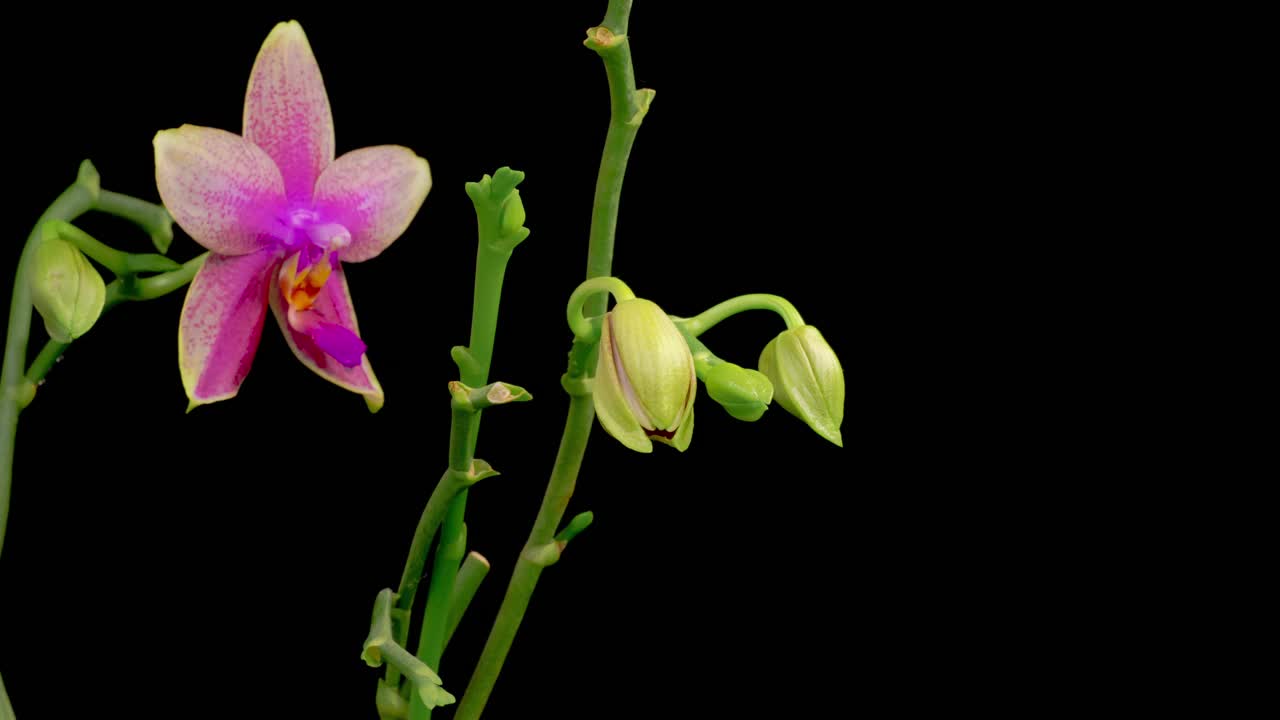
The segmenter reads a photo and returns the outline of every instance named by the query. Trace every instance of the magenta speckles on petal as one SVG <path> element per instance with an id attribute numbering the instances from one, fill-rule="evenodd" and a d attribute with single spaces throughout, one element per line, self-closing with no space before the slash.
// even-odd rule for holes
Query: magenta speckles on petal
<path id="1" fill-rule="evenodd" d="M 350 234 L 350 246 L 342 249 L 341 258 L 344 262 L 359 262 L 370 259 L 379 254 L 405 231 L 419 209 L 431 187 L 431 178 L 427 162 L 406 148 L 398 146 L 378 146 L 353 151 L 342 155 L 327 168 L 316 183 L 314 203 L 325 215 L 342 224 Z"/>
<path id="2" fill-rule="evenodd" d="M 217 129 L 185 125 L 180 128 L 159 132 L 154 139 L 157 187 L 162 200 L 178 225 L 204 247 L 224 255 L 240 255 L 268 246 L 279 213 L 284 204 L 284 187 L 279 171 L 272 160 L 259 148 L 231 133 Z"/>
<path id="3" fill-rule="evenodd" d="M 283 176 L 289 201 L 310 203 L 316 179 L 335 157 L 334 129 L 330 106 L 320 70 L 305 33 L 296 21 L 277 24 L 260 49 L 252 70 L 245 100 L 243 121 L 244 137 L 264 150 L 275 161 Z"/>
<path id="4" fill-rule="evenodd" d="M 368 346 L 355 334 L 349 330 L 337 324 L 323 322 L 318 324 L 307 333 L 319 348 L 332 357 L 345 367 L 353 368 L 359 365 Z"/>
<path id="5" fill-rule="evenodd" d="M 373 412 L 383 405 L 383 392 L 366 358 L 341 263 L 366 260 L 380 253 L 409 227 L 431 185 L 427 162 L 402 146 L 382 146 L 350 152 L 335 161 L 333 122 L 326 90 L 308 40 L 297 21 L 277 24 L 265 41 L 254 64 L 245 98 L 243 138 L 221 130 L 191 126 L 159 132 L 155 139 L 156 173 L 160 195 L 179 226 L 212 253 L 189 289 L 180 326 L 180 363 L 184 384 L 193 405 L 232 397 L 248 372 L 259 338 L 266 306 L 270 305 L 292 350 L 301 362 L 329 381 L 363 396 Z M 290 264 L 278 274 L 285 257 Z"/>
<path id="6" fill-rule="evenodd" d="M 183 307 L 179 331 L 180 365 L 183 384 L 193 405 L 223 400 L 234 396 L 248 372 L 259 341 L 265 315 L 265 300 L 278 261 L 271 251 L 237 256 L 210 255 L 193 280 Z"/>

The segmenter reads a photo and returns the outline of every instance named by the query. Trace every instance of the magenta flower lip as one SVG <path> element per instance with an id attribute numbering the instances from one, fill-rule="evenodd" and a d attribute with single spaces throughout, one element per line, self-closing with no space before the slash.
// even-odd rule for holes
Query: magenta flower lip
<path id="1" fill-rule="evenodd" d="M 298 22 L 279 23 L 264 41 L 251 73 L 244 106 L 243 135 L 191 125 L 159 132 L 154 139 L 157 184 L 161 198 L 179 226 L 211 253 L 188 290 L 179 326 L 180 370 L 191 407 L 233 397 L 248 374 L 269 306 L 293 352 L 303 364 L 331 382 L 364 396 L 372 411 L 380 409 L 385 397 L 365 353 L 342 264 L 375 258 L 406 230 L 432 187 L 428 163 L 406 147 L 386 145 L 359 149 L 335 158 L 334 127 L 328 98 L 315 56 Z"/>

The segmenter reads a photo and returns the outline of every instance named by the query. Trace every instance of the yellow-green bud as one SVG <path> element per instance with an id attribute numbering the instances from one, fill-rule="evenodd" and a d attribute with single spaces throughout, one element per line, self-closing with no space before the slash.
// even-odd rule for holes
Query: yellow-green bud
<path id="1" fill-rule="evenodd" d="M 59 342 L 68 342 L 81 336 L 91 328 L 101 313 L 105 302 L 105 285 L 97 271 L 74 245 L 55 236 L 44 235 L 35 248 L 28 271 L 32 303 L 43 318 L 49 336 Z"/>
<path id="2" fill-rule="evenodd" d="M 693 401 L 697 390 L 693 358 L 685 340 L 666 313 L 650 300 L 630 299 L 618 303 L 604 318 L 599 347 L 593 394 L 597 415 L 604 429 L 629 448 L 641 452 L 652 452 L 652 440 L 663 442 L 683 451 L 688 447 L 693 427 Z"/>
<path id="3" fill-rule="evenodd" d="M 526 212 L 520 196 L 519 190 L 513 190 L 503 205 L 501 213 L 501 230 L 503 235 L 511 235 L 517 232 L 523 225 L 526 219 Z"/>
<path id="4" fill-rule="evenodd" d="M 837 445 L 842 446 L 840 427 L 843 417 L 845 388 L 842 368 L 836 355 L 816 328 L 807 325 L 784 331 L 767 345 L 760 356 L 759 368 L 772 382 L 777 402 L 808 425 L 816 432 Z"/>
<path id="5" fill-rule="evenodd" d="M 733 417 L 739 420 L 751 422 L 759 419 L 768 407 L 773 395 L 772 383 L 763 373 L 726 362 L 722 362 L 705 371 L 702 379 L 709 396 L 722 406 Z"/>

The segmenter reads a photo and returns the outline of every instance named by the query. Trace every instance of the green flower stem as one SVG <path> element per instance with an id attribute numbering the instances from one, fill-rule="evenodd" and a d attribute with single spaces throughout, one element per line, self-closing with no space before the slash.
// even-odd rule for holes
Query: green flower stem
<path id="1" fill-rule="evenodd" d="M 118 279 L 107 285 L 103 314 L 122 302 L 148 300 L 163 296 L 188 285 L 209 254 L 205 253 L 183 264 L 176 270 L 133 281 L 128 291 L 125 290 L 126 282 Z M 25 374 L 27 382 L 35 384 L 44 378 L 70 344 L 48 340 Z"/>
<path id="2" fill-rule="evenodd" d="M 611 276 L 616 225 L 623 181 L 628 160 L 637 132 L 655 94 L 651 89 L 636 89 L 630 48 L 627 36 L 631 0 L 610 0 L 602 26 L 588 29 L 585 44 L 599 54 L 605 67 L 611 99 L 611 115 L 596 186 L 590 230 L 586 278 Z M 598 295 L 586 304 L 585 315 L 592 316 L 604 314 L 607 298 Z"/>
<path id="3" fill-rule="evenodd" d="M 571 295 L 567 305 L 567 320 L 577 340 L 581 342 L 594 343 L 599 341 L 599 326 L 592 323 L 590 318 L 584 316 L 583 309 L 586 302 L 601 291 L 608 291 L 614 295 L 616 303 L 632 299 L 636 296 L 625 283 L 615 277 L 597 277 L 585 281 L 579 285 Z"/>
<path id="4" fill-rule="evenodd" d="M 777 313 L 785 322 L 787 329 L 793 329 L 804 325 L 804 321 L 793 305 L 782 297 L 766 294 L 750 294 L 733 298 L 716 305 L 693 318 L 685 319 L 673 319 L 684 334 L 689 337 L 697 337 L 729 317 L 748 310 L 768 310 Z"/>
<path id="5" fill-rule="evenodd" d="M 163 255 L 155 254 L 136 254 L 126 253 L 107 246 L 68 222 L 59 220 L 52 220 L 44 225 L 44 232 L 51 234 L 75 245 L 86 255 L 98 262 L 118 276 L 122 277 L 136 274 L 140 272 L 165 272 L 178 270 L 181 266 Z"/>
<path id="6" fill-rule="evenodd" d="M 431 543 L 444 520 L 453 498 L 462 487 L 461 478 L 447 470 L 430 497 L 418 524 L 399 586 L 396 605 L 397 609 L 407 613 L 412 607 L 417 588 L 423 576 L 427 554 Z M 407 638 L 408 622 L 401 622 L 396 635 L 397 642 L 404 645 Z"/>
<path id="7" fill-rule="evenodd" d="M 476 211 L 479 238 L 475 274 L 471 330 L 468 347 L 455 347 L 452 354 L 464 385 L 479 389 L 487 384 L 492 360 L 503 281 L 512 252 L 530 233 L 523 225 L 524 213 L 516 186 L 523 180 L 523 173 L 503 168 L 477 183 L 468 183 L 466 188 Z M 432 566 L 416 658 L 437 671 L 447 640 L 454 596 L 453 592 L 465 549 L 465 512 L 467 491 L 464 485 L 450 495 Z M 460 408 L 454 401 L 450 446 L 450 473 L 471 472 L 479 428 L 480 410 Z M 428 720 L 432 712 L 415 693 L 409 699 L 409 720 Z M 396 606 L 403 611 L 402 632 L 407 639 L 413 604 L 412 592 L 406 598 L 402 592 Z M 419 563 L 413 556 L 421 553 L 423 563 L 431 541 L 431 536 L 419 548 L 416 536 L 410 562 Z M 450 492 L 441 482 L 431 496 Z M 389 684 L 396 678 L 388 674 Z"/>
<path id="8" fill-rule="evenodd" d="M 555 533 L 572 496 L 594 420 L 594 410 L 590 392 L 580 391 L 571 395 L 570 406 L 564 432 L 551 477 L 532 531 L 518 560 L 501 607 L 476 668 L 455 715 L 455 720 L 478 720 L 491 693 L 516 635 L 543 569 L 554 562 L 559 553 L 548 556 L 546 549 L 555 548 Z"/>
<path id="9" fill-rule="evenodd" d="M 402 619 L 396 626 L 395 641 L 402 646 L 406 645 L 410 627 L 409 619 L 418 587 L 423 576 L 428 552 L 437 532 L 444 520 L 452 501 L 463 486 L 462 479 L 450 470 L 446 472 L 434 488 L 421 516 L 414 535 L 396 596 L 396 607 Z M 392 687 L 398 687 L 400 676 L 397 669 L 389 665 L 385 682 Z"/>
<path id="10" fill-rule="evenodd" d="M 27 269 L 46 224 L 52 222 L 68 223 L 89 210 L 96 209 L 129 218 L 140 224 L 155 238 L 166 234 L 172 239 L 171 221 L 163 208 L 132 197 L 100 190 L 98 174 L 87 160 L 81 166 L 76 182 L 59 195 L 38 219 L 23 248 L 15 275 L 0 383 L 0 551 L 3 547 L 9 510 L 18 413 L 32 400 L 35 383 L 44 377 L 68 344 L 49 341 L 33 362 L 30 372 L 24 372 L 32 315 L 31 291 Z M 127 298 L 120 297 L 126 282 L 117 280 L 108 287 L 105 310 L 123 299 L 148 299 L 159 296 L 186 285 L 204 260 L 203 255 L 178 269 L 156 277 L 133 281 Z M 2 681 L 0 679 L 0 720 L 14 720 L 15 716 Z"/>
<path id="11" fill-rule="evenodd" d="M 695 364 L 695 373 L 701 381 L 705 373 L 716 366 L 725 362 L 717 356 L 703 343 L 694 336 L 687 332 L 677 324 L 680 329 L 685 340 L 688 345 Z"/>
<path id="12" fill-rule="evenodd" d="M 10 502 L 14 448 L 18 416 L 26 385 L 24 369 L 32 316 L 31 290 L 27 270 L 28 265 L 39 241 L 44 224 L 52 220 L 70 221 L 93 208 L 97 190 L 96 183 L 91 184 L 86 181 L 81 177 L 58 197 L 40 217 L 25 244 L 16 271 L 11 302 L 2 371 L 0 375 L 0 550 L 2 552 Z"/>
<path id="13" fill-rule="evenodd" d="M 161 206 L 126 195 L 105 190 L 100 190 L 95 209 L 131 221 L 143 229 L 151 237 L 153 244 L 160 253 L 167 253 L 173 238 L 173 220 L 167 211 Z"/>
<path id="14" fill-rule="evenodd" d="M 445 639 L 446 648 L 480 585 L 490 570 L 490 565 L 486 558 L 476 552 L 472 551 L 467 556 L 457 574 L 452 591 L 451 611 L 447 623 Z"/>
<path id="15" fill-rule="evenodd" d="M 46 223 L 55 220 L 70 222 L 95 207 L 102 194 L 96 171 L 87 159 L 82 165 L 75 182 L 58 196 L 41 215 L 23 247 L 14 276 L 12 299 L 9 303 L 9 326 L 5 336 L 4 369 L 0 371 L 0 551 L 4 550 L 5 529 L 9 526 L 9 494 L 13 487 L 13 453 L 18 431 L 18 414 L 31 398 L 31 386 L 23 370 L 27 360 L 27 342 L 31 336 L 31 285 L 27 277 L 27 268 Z M 14 714 L 2 680 L 0 680 L 0 719 L 13 720 Z"/>
<path id="16" fill-rule="evenodd" d="M 124 299 L 131 300 L 150 300 L 160 297 L 187 286 L 204 263 L 210 253 L 206 252 L 182 264 L 179 269 L 144 278 L 138 278 Z"/>
<path id="17" fill-rule="evenodd" d="M 542 570 L 559 556 L 554 534 L 570 502 L 594 420 L 594 408 L 586 375 L 593 364 L 582 359 L 583 343 L 576 343 L 569 370 L 562 382 L 571 395 L 569 410 L 555 464 L 538 515 L 517 564 L 480 659 L 454 716 L 455 720 L 479 720 L 519 628 Z M 622 184 L 628 158 L 640 125 L 654 95 L 653 90 L 636 90 L 627 32 L 631 0 L 610 0 L 602 26 L 588 30 L 586 45 L 601 55 L 608 79 L 611 101 L 611 117 L 597 181 L 589 239 L 587 279 L 611 276 L 616 224 Z M 583 312 L 587 317 L 602 315 L 607 307 L 607 297 L 599 293 L 584 304 Z"/>
<path id="18" fill-rule="evenodd" d="M 452 591 L 465 549 L 465 526 L 463 520 L 465 510 L 466 492 L 464 488 L 455 495 L 447 512 L 433 562 L 417 653 L 418 659 L 438 672 L 447 633 L 448 619 L 451 609 Z M 471 467 L 475 436 L 471 432 L 478 423 L 478 412 L 455 406 L 450 441 L 450 474 L 458 474 L 464 477 Z M 430 709 L 414 696 L 410 701 L 410 720 L 430 718 Z"/>

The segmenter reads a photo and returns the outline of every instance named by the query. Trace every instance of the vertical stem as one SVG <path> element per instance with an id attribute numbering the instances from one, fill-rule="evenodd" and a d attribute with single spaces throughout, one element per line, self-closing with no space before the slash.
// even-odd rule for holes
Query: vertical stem
<path id="1" fill-rule="evenodd" d="M 27 383 L 40 380 L 68 345 L 50 341 L 36 358 L 30 380 L 24 371 L 32 317 L 31 291 L 27 270 L 45 223 L 56 220 L 70 222 L 89 210 L 99 207 L 104 194 L 109 196 L 110 212 L 133 218 L 145 215 L 145 226 L 155 235 L 167 233 L 171 240 L 171 222 L 163 208 L 134 198 L 100 190 L 96 171 L 87 160 L 81 166 L 77 181 L 60 194 L 38 219 L 23 248 L 16 271 L 10 307 L 0 382 L 0 552 L 4 545 L 11 494 L 16 433 L 22 390 Z M 183 269 L 140 281 L 138 291 L 131 299 L 146 299 L 164 294 L 188 283 L 205 259 L 203 255 L 183 265 Z M 0 720 L 15 720 L 15 715 L 2 680 L 0 678 Z M 118 279 L 109 286 L 103 312 L 121 301 Z"/>
<path id="2" fill-rule="evenodd" d="M 629 42 L 625 39 L 615 47 L 597 48 L 605 66 L 611 101 L 611 117 L 597 179 L 590 229 L 586 279 L 611 276 L 616 226 L 625 171 L 639 126 L 638 113 L 642 113 L 635 85 Z M 602 27 L 606 28 L 615 36 L 626 36 L 632 0 L 610 0 Z M 608 295 L 600 294 L 585 305 L 587 316 L 604 314 Z"/>
<path id="3" fill-rule="evenodd" d="M 594 410 L 590 394 L 575 394 L 571 398 L 569 411 L 552 475 L 533 529 L 526 544 L 526 550 L 518 560 L 501 607 L 476 668 L 455 715 L 455 720 L 477 720 L 483 711 L 514 640 L 544 566 L 529 558 L 528 549 L 547 544 L 553 540 L 556 528 L 563 517 L 574 489 L 594 419 Z"/>
<path id="4" fill-rule="evenodd" d="M 480 553 L 472 551 L 466 557 L 459 570 L 454 586 L 451 590 L 452 595 L 451 610 L 447 623 L 444 641 L 446 648 L 451 639 L 467 608 L 470 604 L 479 586 L 491 568 L 488 562 Z"/>
<path id="5" fill-rule="evenodd" d="M 419 659 L 438 673 L 447 635 L 453 597 L 452 590 L 465 550 L 462 539 L 468 490 L 462 489 L 453 497 L 444 520 L 432 565 L 417 653 Z M 502 287 L 511 250 L 498 247 L 482 239 L 478 244 L 473 301 L 473 311 L 468 351 L 474 363 L 461 369 L 461 381 L 474 388 L 487 384 L 493 353 Z M 469 420 L 464 428 L 459 427 L 456 409 L 451 437 L 450 468 L 464 473 L 470 469 L 478 436 L 480 413 L 467 413 Z M 410 695 L 410 720 L 427 720 L 432 713 L 415 693 Z M 403 607 L 411 613 L 413 601 L 411 596 Z"/>
<path id="6" fill-rule="evenodd" d="M 478 720 L 492 692 L 545 564 L 534 561 L 536 550 L 551 543 L 571 499 L 594 420 L 594 408 L 589 388 L 575 372 L 584 372 L 593 365 L 588 362 L 570 370 L 564 382 L 572 397 L 555 464 L 538 515 L 508 586 L 504 599 L 479 661 L 458 708 L 454 720 Z M 631 0 L 610 0 L 602 26 L 588 31 L 587 45 L 600 54 L 607 74 L 611 100 L 611 115 L 595 191 L 588 249 L 587 278 L 611 276 L 616 224 L 624 175 L 635 137 L 653 92 L 636 90 L 627 31 Z M 601 293 L 584 304 L 586 315 L 601 315 L 606 308 L 607 294 Z"/>
<path id="7" fill-rule="evenodd" d="M 27 274 L 28 267 L 43 225 L 50 220 L 72 220 L 92 208 L 94 203 L 92 190 L 77 182 L 64 191 L 39 218 L 23 249 L 16 272 L 11 302 L 2 371 L 0 375 L 0 550 L 2 552 L 10 502 L 12 472 L 21 387 L 25 381 L 26 354 L 32 317 L 31 291 Z"/>

